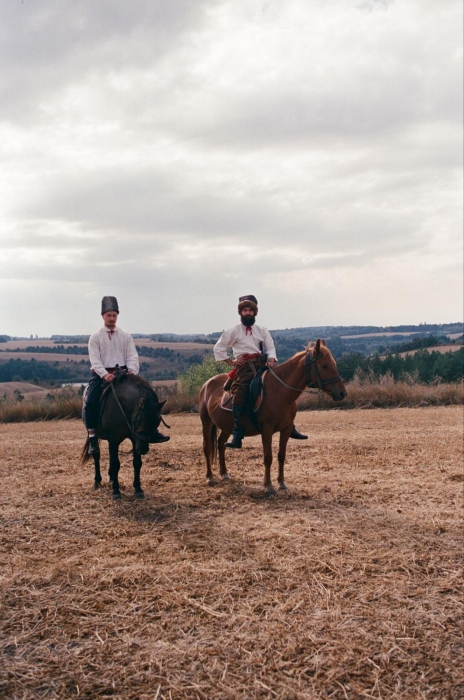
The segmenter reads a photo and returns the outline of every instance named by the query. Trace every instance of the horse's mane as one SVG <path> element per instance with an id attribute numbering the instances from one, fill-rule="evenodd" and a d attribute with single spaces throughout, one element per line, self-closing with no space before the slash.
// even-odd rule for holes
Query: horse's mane
<path id="1" fill-rule="evenodd" d="M 306 355 L 306 353 L 314 349 L 315 345 L 315 341 L 309 341 L 305 349 L 294 354 L 290 359 L 292 359 Z M 321 340 L 320 348 L 325 350 L 330 359 L 334 362 L 336 362 L 331 352 L 327 346 L 324 340 Z"/>
<path id="2" fill-rule="evenodd" d="M 123 382 L 126 383 L 128 382 L 134 385 L 146 390 L 158 403 L 159 401 L 158 396 L 150 383 L 145 379 L 139 375 L 131 374 L 122 374 L 117 376 L 114 381 L 118 384 Z"/>

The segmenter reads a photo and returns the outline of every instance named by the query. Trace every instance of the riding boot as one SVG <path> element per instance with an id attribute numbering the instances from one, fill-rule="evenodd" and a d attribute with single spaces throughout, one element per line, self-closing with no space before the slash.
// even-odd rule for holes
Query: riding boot
<path id="1" fill-rule="evenodd" d="M 304 440 L 308 439 L 308 436 L 301 434 L 297 429 L 293 423 L 293 425 L 292 430 L 290 435 L 290 439 L 291 438 L 299 440 Z"/>
<path id="2" fill-rule="evenodd" d="M 233 405 L 232 409 L 234 421 L 232 439 L 224 445 L 226 447 L 240 449 L 242 446 L 242 440 L 244 436 L 244 432 L 241 426 L 241 419 L 243 415 L 244 411 L 244 407 L 240 406 Z"/>
<path id="3" fill-rule="evenodd" d="M 166 442 L 170 440 L 170 436 L 166 436 L 159 432 L 160 431 L 156 428 L 153 432 L 151 436 L 150 435 L 149 443 L 161 443 Z"/>
<path id="4" fill-rule="evenodd" d="M 90 436 L 89 439 L 88 454 L 91 455 L 95 454 L 99 454 L 100 451 L 99 446 L 99 441 L 97 436 Z"/>

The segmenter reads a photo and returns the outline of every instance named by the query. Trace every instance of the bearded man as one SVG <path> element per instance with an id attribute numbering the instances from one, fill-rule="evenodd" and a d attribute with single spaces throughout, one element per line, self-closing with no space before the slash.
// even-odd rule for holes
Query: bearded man
<path id="1" fill-rule="evenodd" d="M 92 374 L 88 387 L 83 415 L 89 438 L 88 454 L 94 454 L 99 452 L 97 433 L 100 416 L 100 398 L 105 387 L 114 380 L 116 368 L 126 370 L 128 374 L 139 374 L 139 363 L 138 354 L 132 336 L 128 333 L 116 327 L 119 313 L 119 306 L 115 296 L 104 296 L 101 305 L 101 313 L 104 326 L 90 336 L 88 347 Z M 169 440 L 169 436 L 164 436 L 156 429 L 151 437 L 150 442 L 165 442 Z"/>
<path id="2" fill-rule="evenodd" d="M 269 332 L 266 328 L 255 323 L 258 312 L 258 303 L 255 295 L 247 295 L 239 298 L 238 311 L 240 318 L 240 323 L 223 332 L 214 348 L 214 356 L 217 361 L 223 361 L 235 369 L 230 373 L 232 377 L 231 392 L 233 396 L 232 408 L 234 421 L 232 439 L 224 446 L 232 448 L 241 448 L 244 435 L 242 424 L 246 404 L 248 387 L 251 380 L 259 367 L 266 365 L 272 368 L 277 360 L 274 342 Z M 298 431 L 294 425 L 290 437 L 297 439 L 308 439 Z M 229 357 L 227 352 L 228 348 L 232 348 L 233 360 Z"/>

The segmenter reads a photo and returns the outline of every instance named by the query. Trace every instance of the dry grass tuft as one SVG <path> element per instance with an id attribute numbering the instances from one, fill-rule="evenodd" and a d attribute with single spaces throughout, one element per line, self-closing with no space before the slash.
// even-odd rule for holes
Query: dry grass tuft
<path id="1" fill-rule="evenodd" d="M 390 700 L 456 700 L 463 696 L 462 557 L 462 409 L 455 407 L 392 410 L 311 412 L 298 414 L 297 426 L 311 435 L 307 442 L 290 441 L 287 471 L 288 494 L 271 499 L 262 499 L 263 466 L 259 438 L 247 438 L 244 449 L 227 456 L 233 482 L 213 488 L 205 487 L 199 416 L 171 416 L 171 442 L 152 447 L 142 470 L 146 501 L 133 499 L 130 456 L 121 456 L 122 502 L 111 502 L 109 488 L 92 492 L 92 468 L 80 469 L 77 463 L 85 432 L 79 421 L 0 425 L 1 510 L 0 551 L 1 573 L 0 696 L 9 699 L 115 698 L 125 700 L 272 698 L 291 700 L 381 698 Z"/>
<path id="2" fill-rule="evenodd" d="M 377 380 L 367 377 L 355 379 L 347 385 L 348 396 L 342 403 L 336 404 L 327 396 L 320 392 L 302 395 L 298 401 L 299 410 L 320 410 L 332 408 L 347 409 L 357 408 L 418 407 L 448 405 L 459 405 L 464 403 L 464 383 L 449 384 L 438 382 L 428 385 L 413 381 L 397 381 L 390 375 L 386 375 Z"/>

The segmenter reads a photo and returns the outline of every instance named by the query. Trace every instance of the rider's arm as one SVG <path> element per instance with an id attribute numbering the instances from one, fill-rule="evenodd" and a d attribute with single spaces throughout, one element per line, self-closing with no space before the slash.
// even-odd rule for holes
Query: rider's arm
<path id="1" fill-rule="evenodd" d="M 225 361 L 228 365 L 233 366 L 233 361 L 229 357 L 227 351 L 228 347 L 233 347 L 234 331 L 234 327 L 223 332 L 221 336 L 215 345 L 213 350 L 215 359 L 217 361 Z"/>
<path id="2" fill-rule="evenodd" d="M 88 349 L 91 368 L 96 374 L 103 378 L 107 375 L 107 371 L 104 366 L 101 359 L 100 343 L 99 341 L 98 332 L 91 335 L 89 340 Z"/>
<path id="3" fill-rule="evenodd" d="M 268 357 L 268 364 L 274 364 L 277 359 L 275 347 L 272 337 L 267 329 L 264 329 L 264 349 Z"/>
<path id="4" fill-rule="evenodd" d="M 126 344 L 125 355 L 126 353 L 125 362 L 129 373 L 135 374 L 139 374 L 139 360 L 138 355 L 133 338 L 129 333 L 128 335 Z"/>

